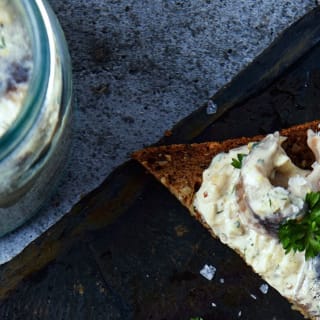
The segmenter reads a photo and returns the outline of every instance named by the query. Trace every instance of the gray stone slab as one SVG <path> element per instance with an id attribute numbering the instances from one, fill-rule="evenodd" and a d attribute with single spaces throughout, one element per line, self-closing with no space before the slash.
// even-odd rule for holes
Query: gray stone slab
<path id="1" fill-rule="evenodd" d="M 39 216 L 14 233 L 0 239 L 0 264 L 9 260 L 66 213 L 81 197 L 99 185 L 115 167 L 127 160 L 131 152 L 155 142 L 178 121 L 206 102 L 215 92 L 229 81 L 269 44 L 283 30 L 315 6 L 315 0 L 296 1 L 276 0 L 191 0 L 187 1 L 157 0 L 50 0 L 51 4 L 58 17 L 65 32 L 73 62 L 75 109 L 73 140 L 73 147 L 67 169 L 56 194 L 49 201 Z"/>

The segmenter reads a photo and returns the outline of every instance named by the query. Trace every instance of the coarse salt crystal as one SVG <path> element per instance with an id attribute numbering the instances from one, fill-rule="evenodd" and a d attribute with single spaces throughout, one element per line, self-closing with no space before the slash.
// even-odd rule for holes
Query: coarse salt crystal
<path id="1" fill-rule="evenodd" d="M 255 300 L 257 300 L 257 298 L 254 294 L 250 294 L 251 298 Z"/>
<path id="2" fill-rule="evenodd" d="M 239 319 L 242 315 L 242 313 L 241 309 L 238 313 L 238 314 Z"/>
<path id="3" fill-rule="evenodd" d="M 200 274 L 205 278 L 206 278 L 206 279 L 211 281 L 214 277 L 216 272 L 216 268 L 214 266 L 205 264 L 203 268 L 200 270 Z"/>
<path id="4" fill-rule="evenodd" d="M 211 304 L 212 307 L 216 307 L 216 305 L 213 301 Z"/>
<path id="5" fill-rule="evenodd" d="M 268 284 L 262 284 L 259 289 L 260 289 L 260 290 L 263 294 L 267 294 L 268 292 L 269 287 Z"/>
<path id="6" fill-rule="evenodd" d="M 215 114 L 217 112 L 218 108 L 218 106 L 211 100 L 209 100 L 207 104 L 207 106 L 206 111 L 208 115 Z"/>

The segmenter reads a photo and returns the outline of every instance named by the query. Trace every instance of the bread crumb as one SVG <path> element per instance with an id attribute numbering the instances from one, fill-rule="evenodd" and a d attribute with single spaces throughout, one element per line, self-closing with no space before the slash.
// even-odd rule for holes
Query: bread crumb
<path id="1" fill-rule="evenodd" d="M 74 284 L 73 288 L 75 292 L 79 293 L 78 294 L 82 296 L 84 293 L 84 288 L 82 284 L 80 283 L 76 283 L 78 284 Z"/>
<path id="2" fill-rule="evenodd" d="M 177 236 L 180 237 L 184 236 L 185 234 L 189 232 L 188 228 L 186 226 L 182 225 L 179 225 L 175 227 L 175 231 Z"/>

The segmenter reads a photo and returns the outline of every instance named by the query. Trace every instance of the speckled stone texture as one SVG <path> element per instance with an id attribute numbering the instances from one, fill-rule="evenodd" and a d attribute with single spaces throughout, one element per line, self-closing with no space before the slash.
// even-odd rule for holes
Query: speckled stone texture
<path id="1" fill-rule="evenodd" d="M 66 173 L 57 192 L 51 199 L 38 217 L 16 232 L 0 240 L 0 263 L 5 262 L 22 250 L 25 246 L 61 217 L 84 195 L 99 185 L 115 167 L 127 160 L 132 151 L 155 142 L 178 121 L 206 102 L 220 88 L 229 81 L 269 44 L 283 30 L 315 6 L 317 1 L 255 0 L 123 0 L 50 0 L 51 4 L 58 17 L 65 32 L 73 61 L 75 108 L 73 147 Z"/>

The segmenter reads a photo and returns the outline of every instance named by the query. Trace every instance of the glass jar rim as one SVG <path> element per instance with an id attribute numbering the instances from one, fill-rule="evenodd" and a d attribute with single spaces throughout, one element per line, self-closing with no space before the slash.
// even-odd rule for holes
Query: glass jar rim
<path id="1" fill-rule="evenodd" d="M 46 89 L 48 84 L 50 73 L 50 48 L 48 36 L 46 28 L 46 24 L 41 10 L 42 0 L 20 0 L 18 5 L 25 16 L 25 18 L 31 42 L 33 59 L 33 69 L 26 97 L 23 103 L 23 107 L 15 120 L 9 128 L 0 138 L 0 159 L 4 159 L 23 139 L 32 127 L 40 111 L 42 103 L 46 95 Z"/>

